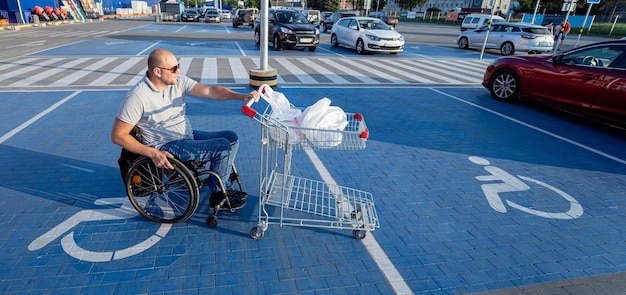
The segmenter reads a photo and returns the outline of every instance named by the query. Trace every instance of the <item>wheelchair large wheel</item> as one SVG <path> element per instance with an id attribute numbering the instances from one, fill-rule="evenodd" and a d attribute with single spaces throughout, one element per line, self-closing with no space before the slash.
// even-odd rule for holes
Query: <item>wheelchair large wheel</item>
<path id="1" fill-rule="evenodd" d="M 133 162 L 127 174 L 125 181 L 128 196 L 133 207 L 143 216 L 153 221 L 161 223 L 176 223 L 184 221 L 192 215 L 198 206 L 198 200 L 199 190 L 195 178 L 182 162 L 175 159 L 170 159 L 170 163 L 174 166 L 174 169 L 157 168 L 150 158 L 142 156 Z"/>

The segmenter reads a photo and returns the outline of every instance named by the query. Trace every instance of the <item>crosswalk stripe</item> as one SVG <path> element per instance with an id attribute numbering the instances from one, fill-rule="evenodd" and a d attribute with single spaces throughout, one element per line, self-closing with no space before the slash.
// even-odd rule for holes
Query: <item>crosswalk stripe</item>
<path id="1" fill-rule="evenodd" d="M 403 59 L 391 58 L 387 59 L 323 58 L 306 58 L 276 57 L 269 60 L 270 67 L 276 69 L 278 83 L 284 85 L 311 84 L 336 85 L 356 84 L 377 85 L 407 85 L 416 83 L 467 84 L 480 84 L 489 61 L 453 59 Z M 147 68 L 145 57 L 139 56 L 129 57 L 108 57 L 104 58 L 92 57 L 31 57 L 16 61 L 0 61 L 0 87 L 51 86 L 56 87 L 79 86 L 132 86 L 144 77 Z M 259 57 L 180 57 L 179 61 L 181 74 L 191 77 L 209 85 L 224 84 L 229 85 L 233 84 L 244 85 L 249 83 L 249 68 L 259 68 Z"/>
<path id="2" fill-rule="evenodd" d="M 234 79 L 236 84 L 244 84 L 249 83 L 249 72 L 244 66 L 240 58 L 228 58 L 228 61 L 232 70 L 233 76 Z"/>
<path id="3" fill-rule="evenodd" d="M 128 86 L 132 86 L 134 85 L 142 79 L 145 75 L 145 74 L 148 70 L 148 68 L 146 64 L 139 72 L 135 73 L 135 74 L 132 79 L 131 79 L 125 84 Z"/>
<path id="4" fill-rule="evenodd" d="M 423 60 L 419 62 L 421 64 L 411 63 L 417 67 L 421 67 L 425 71 L 429 71 L 431 75 L 438 75 L 437 78 L 446 82 L 451 83 L 467 82 L 471 82 L 471 79 L 467 79 L 464 72 L 454 72 L 450 71 L 438 64 L 434 61 L 428 60 Z"/>
<path id="5" fill-rule="evenodd" d="M 398 68 L 402 68 L 408 71 L 396 71 L 400 73 L 405 77 L 413 79 L 420 82 L 427 83 L 436 83 L 436 80 L 443 80 L 446 82 L 453 82 L 453 80 L 442 77 L 437 77 L 437 79 L 433 79 L 429 78 L 433 75 L 430 74 L 421 67 L 421 65 L 410 64 L 406 61 L 400 61 L 390 60 L 386 62 Z M 410 74 L 414 71 L 419 74 Z"/>
<path id="6" fill-rule="evenodd" d="M 373 68 L 378 70 L 381 74 L 377 74 L 380 75 L 388 71 L 387 67 L 381 66 L 379 62 L 375 62 L 370 60 L 365 59 L 361 61 L 370 65 L 369 66 Z M 409 83 L 409 82 L 399 77 L 393 76 L 392 77 L 392 73 L 389 73 L 389 75 L 385 74 L 384 79 L 388 80 L 393 83 L 400 84 L 405 84 Z M 402 77 L 409 77 L 409 76 L 413 77 L 414 76 L 409 73 L 398 69 L 393 69 L 393 72 L 397 74 L 401 74 Z M 420 79 L 419 77 L 416 78 Z"/>
<path id="7" fill-rule="evenodd" d="M 32 62 L 38 59 L 39 58 L 28 58 L 24 59 L 19 61 L 21 62 L 0 62 L 1 63 L 6 63 L 2 65 L 0 65 L 0 71 L 4 71 L 9 69 L 13 67 L 24 66 L 22 65 L 30 63 Z"/>
<path id="8" fill-rule="evenodd" d="M 101 85 L 106 85 L 111 83 L 114 79 L 123 74 L 133 66 L 144 59 L 141 57 L 134 57 L 127 60 L 110 71 L 89 83 L 90 86 Z"/>
<path id="9" fill-rule="evenodd" d="M 66 76 L 59 80 L 49 85 L 51 86 L 65 86 L 70 85 L 74 82 L 92 72 L 114 61 L 117 58 L 105 58 L 94 63 L 67 76 Z"/>
<path id="10" fill-rule="evenodd" d="M 218 75 L 217 64 L 217 59 L 215 58 L 205 58 L 203 62 L 203 64 L 200 83 L 212 85 L 217 84 Z"/>
<path id="11" fill-rule="evenodd" d="M 0 74 L 0 81 L 3 81 L 20 75 L 26 73 L 37 70 L 60 61 L 64 59 L 62 58 L 52 58 L 52 59 L 41 61 L 43 62 L 33 65 L 28 65 L 12 71 L 6 71 L 2 74 Z"/>
<path id="12" fill-rule="evenodd" d="M 336 73 L 327 68 L 319 66 L 317 58 L 315 61 L 314 61 L 310 59 L 305 59 L 300 61 L 315 71 L 331 80 L 332 81 L 336 83 L 341 84 L 349 83 L 349 81 L 345 79 Z"/>
<path id="13" fill-rule="evenodd" d="M 325 63 L 326 65 L 331 66 L 335 68 L 341 72 L 346 74 L 357 79 L 366 84 L 375 84 L 378 82 L 377 81 L 358 72 L 350 68 L 336 62 L 326 59 L 319 59 L 318 61 Z"/>
<path id="14" fill-rule="evenodd" d="M 79 59 L 72 60 L 59 66 L 53 68 L 25 78 L 19 80 L 9 85 L 9 87 L 22 87 L 30 85 L 47 78 L 69 69 L 86 61 L 89 58 L 77 58 Z"/>
<path id="15" fill-rule="evenodd" d="M 480 62 L 469 65 L 462 62 L 458 62 L 450 60 L 442 60 L 439 62 L 446 66 L 454 67 L 458 69 L 467 76 L 474 77 L 478 79 L 482 79 L 485 70 L 489 62 Z M 480 69 L 480 72 L 475 70 Z"/>
<path id="16" fill-rule="evenodd" d="M 183 57 L 179 59 L 180 69 L 180 73 L 184 75 L 187 75 L 187 73 L 191 67 L 191 66 L 193 59 L 194 58 Z"/>
<path id="17" fill-rule="evenodd" d="M 283 68 L 289 72 L 289 73 L 294 75 L 297 79 L 304 83 L 316 83 L 317 81 L 302 70 L 293 64 L 292 62 L 285 58 L 275 58 L 274 60 L 279 64 L 283 66 Z"/>

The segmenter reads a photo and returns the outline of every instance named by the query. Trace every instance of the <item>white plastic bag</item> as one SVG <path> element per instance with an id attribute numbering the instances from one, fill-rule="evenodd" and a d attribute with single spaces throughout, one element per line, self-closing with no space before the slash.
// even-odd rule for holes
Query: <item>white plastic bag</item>
<path id="1" fill-rule="evenodd" d="M 302 112 L 301 110 L 293 107 L 283 93 L 277 92 L 272 90 L 270 91 L 266 90 L 266 95 L 262 97 L 269 103 L 272 109 L 270 116 L 280 121 L 291 121 L 301 116 Z"/>
<path id="2" fill-rule="evenodd" d="M 260 96 L 271 106 L 271 111 L 270 116 L 288 127 L 289 139 L 292 142 L 300 140 L 300 134 L 297 134 L 292 127 L 298 127 L 298 119 L 303 114 L 301 110 L 293 107 L 283 93 L 277 92 L 268 86 L 263 89 L 264 95 Z M 285 139 L 280 136 L 280 129 L 276 127 L 270 129 L 270 135 L 274 140 L 282 143 Z"/>
<path id="3" fill-rule="evenodd" d="M 301 131 L 310 142 L 319 147 L 326 148 L 330 148 L 341 144 L 342 140 L 343 131 L 348 124 L 347 116 L 342 109 L 336 106 L 330 106 L 331 100 L 327 98 L 322 98 L 312 105 L 306 108 L 299 120 L 300 127 L 303 128 Z"/>

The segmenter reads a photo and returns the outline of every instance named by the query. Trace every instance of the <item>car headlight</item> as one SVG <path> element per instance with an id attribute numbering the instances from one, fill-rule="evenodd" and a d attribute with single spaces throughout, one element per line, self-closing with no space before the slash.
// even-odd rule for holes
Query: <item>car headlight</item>
<path id="1" fill-rule="evenodd" d="M 400 41 L 404 41 L 404 39 L 403 35 L 400 35 L 399 39 Z"/>
<path id="2" fill-rule="evenodd" d="M 319 35 L 319 29 L 317 28 L 315 28 L 315 35 Z"/>
<path id="3" fill-rule="evenodd" d="M 382 39 L 377 36 L 370 34 L 366 34 L 365 36 L 369 39 L 375 41 L 379 41 Z"/>
<path id="4" fill-rule="evenodd" d="M 294 34 L 294 32 L 292 30 L 285 27 L 281 27 L 280 30 L 281 33 L 290 34 Z"/>

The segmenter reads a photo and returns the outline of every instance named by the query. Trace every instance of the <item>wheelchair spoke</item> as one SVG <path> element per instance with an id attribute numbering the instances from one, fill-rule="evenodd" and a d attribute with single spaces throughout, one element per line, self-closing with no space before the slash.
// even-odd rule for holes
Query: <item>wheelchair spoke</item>
<path id="1" fill-rule="evenodd" d="M 176 160 L 170 160 L 176 169 L 165 169 L 155 167 L 150 158 L 145 158 L 141 161 L 134 163 L 129 172 L 129 178 L 125 181 L 129 185 L 127 191 L 132 204 L 139 213 L 145 217 L 153 221 L 170 223 L 180 222 L 191 216 L 197 207 L 198 203 L 197 195 L 198 193 L 198 188 L 191 174 L 183 164 Z"/>

